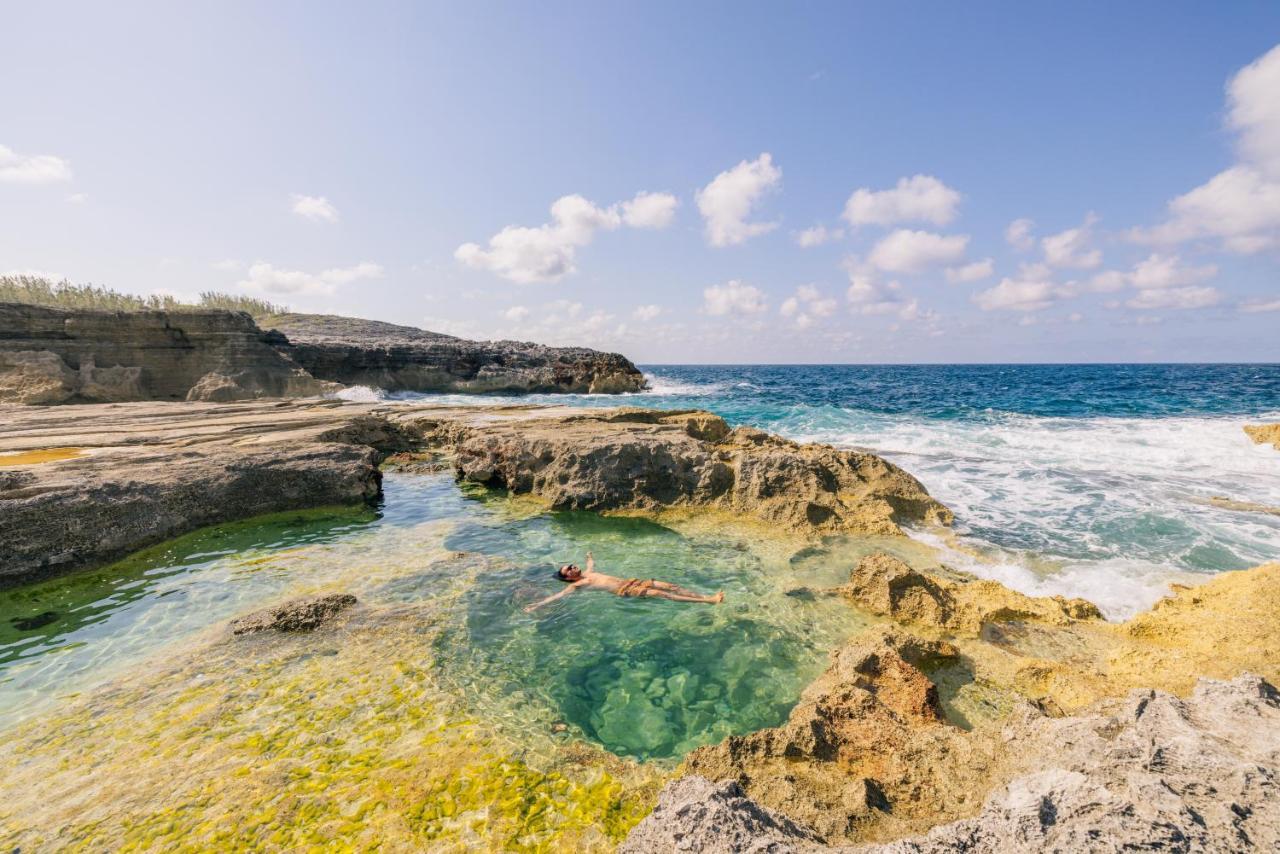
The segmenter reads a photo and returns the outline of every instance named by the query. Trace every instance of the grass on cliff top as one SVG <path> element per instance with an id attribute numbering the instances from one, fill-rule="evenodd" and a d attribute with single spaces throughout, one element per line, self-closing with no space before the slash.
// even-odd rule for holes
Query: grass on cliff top
<path id="1" fill-rule="evenodd" d="M 222 309 L 246 312 L 256 319 L 289 311 L 289 307 L 250 297 L 211 291 L 201 292 L 198 303 L 186 303 L 171 295 L 155 294 L 143 297 L 89 284 L 74 284 L 66 279 L 56 282 L 44 277 L 25 275 L 0 275 L 0 301 L 58 308 L 119 311 L 156 310 L 172 312 L 192 311 L 198 309 Z"/>

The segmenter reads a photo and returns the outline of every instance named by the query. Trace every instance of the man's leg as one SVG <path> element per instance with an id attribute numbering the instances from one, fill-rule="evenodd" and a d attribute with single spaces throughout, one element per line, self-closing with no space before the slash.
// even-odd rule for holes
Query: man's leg
<path id="1" fill-rule="evenodd" d="M 678 593 L 670 590 L 654 587 L 650 587 L 645 593 L 646 597 L 667 599 L 673 601 L 715 604 L 723 601 L 723 593 L 718 593 L 714 596 L 706 596 L 686 591 Z"/>
<path id="2" fill-rule="evenodd" d="M 651 587 L 679 595 L 690 597 L 700 597 L 703 595 L 695 591 L 691 590 L 666 581 L 652 580 L 650 583 Z"/>

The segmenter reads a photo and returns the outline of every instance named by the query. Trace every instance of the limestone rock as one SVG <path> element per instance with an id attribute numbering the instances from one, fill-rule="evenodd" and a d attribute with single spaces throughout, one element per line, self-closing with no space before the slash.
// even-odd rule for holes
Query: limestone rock
<path id="1" fill-rule="evenodd" d="M 655 811 L 637 825 L 618 849 L 618 854 L 655 854 L 659 852 L 696 852 L 700 854 L 775 854 L 794 850 L 797 843 L 821 841 L 811 831 L 747 798 L 737 783 L 730 780 L 714 783 L 700 776 L 686 776 L 663 788 Z"/>
<path id="2" fill-rule="evenodd" d="M 1257 444 L 1270 444 L 1280 451 L 1280 423 L 1273 424 L 1247 425 L 1243 428 L 1247 435 Z"/>
<path id="3" fill-rule="evenodd" d="M 803 445 L 743 426 L 731 431 L 720 417 L 701 411 L 663 411 L 626 408 L 555 418 L 530 418 L 472 426 L 438 425 L 435 434 L 454 448 L 460 478 L 542 498 L 554 509 L 657 512 L 686 509 L 714 509 L 763 521 L 780 530 L 806 534 L 844 532 L 899 535 L 901 523 L 950 524 L 951 512 L 930 497 L 921 484 L 903 470 L 868 452 L 837 450 L 825 445 Z"/>
<path id="4" fill-rule="evenodd" d="M 646 384 L 642 373 L 623 356 L 581 348 L 556 348 L 514 341 L 476 342 L 406 326 L 367 320 L 327 315 L 285 314 L 263 319 L 263 324 L 278 332 L 277 346 L 316 377 L 349 385 L 361 385 L 393 391 L 488 393 L 492 392 L 561 392 L 610 394 L 642 390 Z"/>
<path id="5" fill-rule="evenodd" d="M 1081 599 L 1066 599 L 1060 596 L 1030 597 L 1010 590 L 997 582 L 982 580 L 958 573 L 920 573 L 893 556 L 880 552 L 865 557 L 852 572 L 849 583 L 840 588 L 840 592 L 870 612 L 904 623 L 950 629 L 976 635 L 989 623 L 1030 620 L 1061 624 L 1079 620 L 1101 619 L 1101 614 L 1093 604 Z"/>
<path id="6" fill-rule="evenodd" d="M 277 349 L 246 313 L 201 308 L 175 313 L 160 311 L 119 312 L 63 309 L 30 305 L 0 304 L 0 401 L 27 403 L 109 402 L 133 400 L 234 400 L 251 398 L 316 395 L 336 389 L 336 384 L 318 381 Z"/>
<path id="7" fill-rule="evenodd" d="M 330 594 L 313 598 L 293 600 L 280 605 L 250 614 L 232 621 L 230 627 L 234 635 L 252 634 L 265 631 L 290 632 L 310 632 L 332 621 L 338 614 L 356 604 L 357 598 L 350 594 Z"/>

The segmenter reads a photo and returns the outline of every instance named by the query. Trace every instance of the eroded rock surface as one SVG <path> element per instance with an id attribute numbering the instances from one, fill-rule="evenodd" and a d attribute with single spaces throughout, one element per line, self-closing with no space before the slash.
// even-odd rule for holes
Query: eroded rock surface
<path id="1" fill-rule="evenodd" d="M 950 524 L 951 515 L 913 476 L 870 452 L 836 450 L 826 445 L 802 445 L 746 426 L 731 430 L 720 417 L 702 411 L 663 411 L 622 408 L 555 417 L 472 425 L 442 424 L 436 432 L 455 448 L 459 477 L 543 499 L 554 509 L 656 512 L 685 509 L 718 510 L 768 523 L 778 530 L 803 533 L 850 532 L 898 535 L 902 523 Z"/>
<path id="2" fill-rule="evenodd" d="M 33 305 L 0 304 L 0 402 L 35 404 L 145 400 L 194 400 L 225 401 L 265 397 L 310 396 L 336 389 L 336 384 L 318 381 L 276 348 L 246 313 L 210 309 L 171 313 L 160 311 L 119 312 L 60 309 Z"/>
<path id="3" fill-rule="evenodd" d="M 915 570 L 898 558 L 881 552 L 867 556 L 852 571 L 849 583 L 839 591 L 870 613 L 891 618 L 900 623 L 923 625 L 976 634 L 987 624 L 1024 620 L 1064 624 L 1078 620 L 1102 619 L 1097 607 L 1083 599 L 1067 599 L 1061 596 L 1031 597 L 1010 590 L 997 582 L 979 579 L 959 573 L 947 575 L 937 571 L 927 574 Z"/>
<path id="4" fill-rule="evenodd" d="M 312 631 L 330 622 L 343 611 L 357 604 L 356 596 L 349 594 L 330 594 L 306 599 L 297 599 L 233 620 L 230 625 L 233 635 L 253 634 L 266 631 L 274 631 L 287 633 Z"/>
<path id="5" fill-rule="evenodd" d="M 1248 425 L 1243 428 L 1247 435 L 1257 444 L 1270 444 L 1280 451 L 1280 422 L 1272 424 Z"/>
<path id="6" fill-rule="evenodd" d="M 515 341 L 478 342 L 390 323 L 327 315 L 285 314 L 264 319 L 262 324 L 283 334 L 278 346 L 317 378 L 349 385 L 360 385 L 396 391 L 487 393 L 491 392 L 541 392 L 614 393 L 642 390 L 646 385 L 642 373 L 624 356 L 575 347 L 559 348 Z"/>

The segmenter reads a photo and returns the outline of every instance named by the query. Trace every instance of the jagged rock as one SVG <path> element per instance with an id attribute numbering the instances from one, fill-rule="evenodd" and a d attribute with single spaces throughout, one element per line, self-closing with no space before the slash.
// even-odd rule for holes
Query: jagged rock
<path id="1" fill-rule="evenodd" d="M 1159 691 L 1134 691 L 1125 700 L 1104 702 L 1088 714 L 1049 719 L 1028 707 L 1006 727 L 1003 738 L 1014 763 L 1024 771 L 989 796 L 977 816 L 941 825 L 924 835 L 882 844 L 820 848 L 807 828 L 795 826 L 750 798 L 739 797 L 699 778 L 685 778 L 667 785 L 656 810 L 636 827 L 624 845 L 635 851 L 689 850 L 696 851 L 843 852 L 847 854 L 949 854 L 953 852 L 1100 851 L 1143 850 L 1234 852 L 1280 849 L 1280 696 L 1266 680 L 1247 674 L 1228 682 L 1201 680 L 1187 700 Z"/>
<path id="2" fill-rule="evenodd" d="M 598 411 L 557 418 L 530 418 L 473 425 L 438 425 L 435 434 L 453 446 L 460 478 L 540 497 L 555 509 L 657 512 L 686 509 L 720 510 L 769 523 L 777 529 L 801 533 L 841 532 L 900 534 L 899 523 L 950 524 L 951 512 L 931 498 L 920 483 L 904 471 L 870 452 L 842 451 L 823 445 L 803 445 L 744 426 L 730 431 L 722 418 L 706 412 L 625 409 Z"/>
<path id="3" fill-rule="evenodd" d="M 1280 423 L 1273 424 L 1247 425 L 1243 428 L 1247 435 L 1257 444 L 1265 444 L 1269 443 L 1278 450 L 1280 450 Z"/>
<path id="4" fill-rule="evenodd" d="M 797 842 L 820 842 L 819 838 L 811 831 L 747 798 L 737 783 L 730 781 L 714 783 L 700 776 L 687 776 L 670 784 L 663 789 L 654 812 L 636 826 L 617 850 L 619 854 L 656 854 L 660 852 L 696 852 L 700 854 L 775 854 L 794 850 Z"/>
<path id="5" fill-rule="evenodd" d="M 318 381 L 269 343 L 269 339 L 246 313 L 207 309 L 178 312 L 68 310 L 32 305 L 0 304 L 0 401 L 28 403 L 109 402 L 132 400 L 235 400 L 248 398 L 317 395 L 337 388 L 336 384 Z"/>
<path id="6" fill-rule="evenodd" d="M 272 630 L 279 632 L 309 632 L 332 621 L 339 613 L 356 604 L 356 596 L 349 594 L 331 594 L 307 599 L 293 600 L 280 605 L 250 614 L 232 621 L 230 627 L 233 635 L 243 635 Z"/>
<path id="7" fill-rule="evenodd" d="M 614 393 L 639 391 L 646 387 L 642 372 L 621 355 L 580 348 L 555 348 L 515 341 L 476 342 L 410 327 L 375 321 L 327 315 L 285 314 L 264 319 L 262 323 L 280 333 L 277 345 L 319 379 L 396 391 L 483 393 L 488 392 L 543 392 Z"/>
<path id="8" fill-rule="evenodd" d="M 916 571 L 900 559 L 879 551 L 864 558 L 852 571 L 849 583 L 840 588 L 841 593 L 874 614 L 891 617 L 898 622 L 945 628 L 977 635 L 989 623 L 1029 620 L 1060 624 L 1073 621 L 1101 619 L 1101 614 L 1093 604 L 1081 599 L 1066 599 L 1060 596 L 1031 597 L 1010 590 L 997 582 L 982 580 L 964 574 L 941 571 L 927 574 Z"/>

